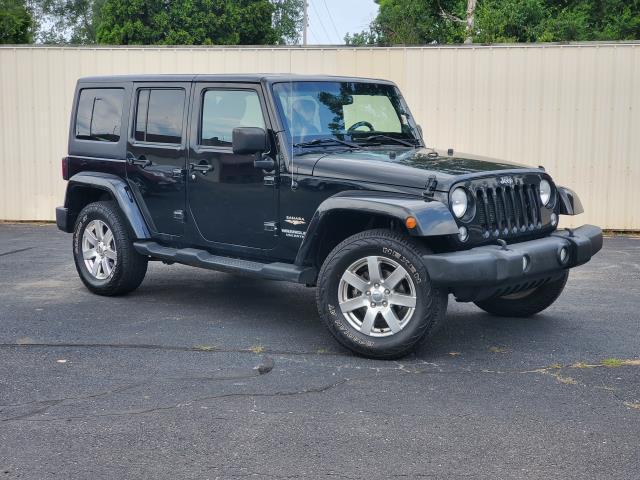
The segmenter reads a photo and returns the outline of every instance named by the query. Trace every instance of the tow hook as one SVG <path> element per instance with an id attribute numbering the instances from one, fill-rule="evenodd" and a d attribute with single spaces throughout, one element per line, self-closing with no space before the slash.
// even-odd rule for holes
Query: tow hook
<path id="1" fill-rule="evenodd" d="M 509 251 L 509 249 L 507 247 L 507 243 L 505 240 L 501 239 L 497 239 L 498 246 L 499 244 L 501 248 L 501 249 L 505 251 Z"/>

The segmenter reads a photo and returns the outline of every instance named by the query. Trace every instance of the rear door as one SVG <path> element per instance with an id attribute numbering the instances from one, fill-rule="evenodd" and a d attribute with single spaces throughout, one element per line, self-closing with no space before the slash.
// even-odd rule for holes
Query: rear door
<path id="1" fill-rule="evenodd" d="M 152 232 L 159 237 L 175 238 L 184 235 L 184 214 L 186 198 L 185 180 L 187 152 L 187 127 L 188 101 L 192 83 L 167 82 L 169 83 L 135 83 L 132 105 L 132 115 L 127 152 L 127 175 L 129 183 L 148 223 Z"/>
<path id="2" fill-rule="evenodd" d="M 270 125 L 260 84 L 196 83 L 194 87 L 190 128 L 190 143 L 188 185 L 188 199 L 190 215 L 194 222 L 200 243 L 210 246 L 233 246 L 254 249 L 271 249 L 277 244 L 273 225 L 276 219 L 277 190 L 274 178 L 275 172 L 266 172 L 253 166 L 257 155 L 238 155 L 233 153 L 231 142 L 232 130 L 237 127 L 259 127 L 269 131 Z"/>

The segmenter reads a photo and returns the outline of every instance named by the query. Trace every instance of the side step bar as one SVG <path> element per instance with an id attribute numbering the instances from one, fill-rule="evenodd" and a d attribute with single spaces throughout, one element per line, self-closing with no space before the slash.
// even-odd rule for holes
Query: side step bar
<path id="1" fill-rule="evenodd" d="M 159 259 L 208 269 L 233 273 L 240 273 L 262 278 L 305 284 L 311 284 L 315 282 L 316 272 L 314 268 L 308 267 L 303 267 L 292 264 L 278 262 L 274 263 L 264 263 L 222 256 L 214 255 L 204 250 L 190 248 L 178 249 L 164 246 L 152 241 L 138 241 L 133 244 L 136 251 L 143 255 Z"/>

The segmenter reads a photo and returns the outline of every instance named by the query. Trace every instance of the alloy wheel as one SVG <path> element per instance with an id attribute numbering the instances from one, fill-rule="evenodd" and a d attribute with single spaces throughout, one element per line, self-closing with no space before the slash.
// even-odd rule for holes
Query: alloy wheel
<path id="1" fill-rule="evenodd" d="M 92 276 L 99 280 L 103 280 L 109 278 L 115 268 L 117 260 L 117 256 L 115 240 L 112 231 L 105 222 L 96 219 L 91 221 L 86 227 L 83 233 L 82 242 L 82 252 L 85 266 Z"/>
<path id="2" fill-rule="evenodd" d="M 354 329 L 368 336 L 377 337 L 384 337 L 393 335 L 404 329 L 411 319 L 415 310 L 417 297 L 414 281 L 405 268 L 393 260 L 382 256 L 368 256 L 358 260 L 350 265 L 342 275 L 338 288 L 339 304 L 342 314 Z"/>

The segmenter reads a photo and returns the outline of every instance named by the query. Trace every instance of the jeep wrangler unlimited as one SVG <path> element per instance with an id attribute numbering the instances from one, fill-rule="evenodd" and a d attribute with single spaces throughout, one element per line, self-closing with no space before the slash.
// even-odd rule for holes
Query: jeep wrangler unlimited
<path id="1" fill-rule="evenodd" d="M 397 87 L 389 81 L 323 76 L 267 75 L 158 75 L 89 77 L 78 80 L 71 117 L 68 154 L 62 161 L 63 178 L 68 181 L 64 206 L 56 209 L 57 226 L 73 235 L 73 255 L 79 276 L 88 289 L 99 295 L 123 295 L 139 287 L 150 259 L 317 286 L 317 306 L 321 318 L 339 343 L 364 356 L 393 359 L 408 353 L 443 322 L 450 292 L 458 301 L 471 302 L 495 316 L 526 317 L 546 309 L 558 298 L 567 281 L 569 269 L 587 262 L 602 246 L 602 231 L 594 226 L 558 230 L 559 215 L 576 215 L 584 210 L 572 190 L 556 185 L 544 169 L 426 147 L 421 132 Z"/>

